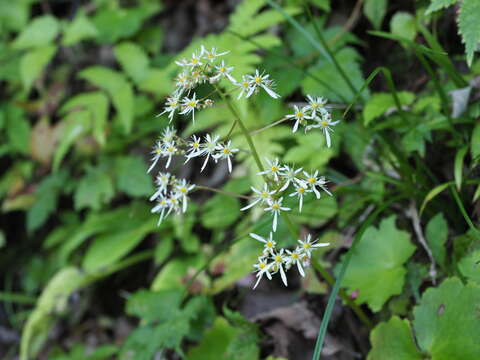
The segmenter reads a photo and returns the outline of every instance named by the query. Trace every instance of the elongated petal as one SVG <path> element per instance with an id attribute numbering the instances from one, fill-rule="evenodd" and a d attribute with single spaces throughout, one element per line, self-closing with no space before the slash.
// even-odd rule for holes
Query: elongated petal
<path id="1" fill-rule="evenodd" d="M 282 265 L 280 265 L 280 271 L 281 277 L 283 282 L 286 287 L 288 286 L 286 275 L 285 273 Z"/>

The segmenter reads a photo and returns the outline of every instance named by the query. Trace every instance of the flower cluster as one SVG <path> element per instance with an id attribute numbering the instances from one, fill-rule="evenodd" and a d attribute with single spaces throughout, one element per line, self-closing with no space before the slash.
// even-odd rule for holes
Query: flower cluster
<path id="1" fill-rule="evenodd" d="M 327 194 L 332 195 L 328 190 L 326 186 L 327 181 L 324 176 L 319 176 L 317 171 L 310 173 L 301 168 L 297 169 L 279 163 L 278 158 L 272 161 L 266 159 L 268 166 L 266 170 L 258 173 L 258 175 L 265 175 L 267 181 L 261 191 L 252 187 L 254 201 L 240 210 L 244 211 L 258 204 L 264 206 L 264 211 L 273 213 L 273 221 L 272 225 L 273 231 L 276 231 L 278 219 L 278 215 L 283 211 L 289 211 L 291 209 L 282 205 L 283 200 L 286 195 L 297 198 L 299 202 L 299 211 L 302 212 L 303 200 L 308 193 L 313 193 L 318 200 L 321 196 L 321 190 L 325 191 Z"/>
<path id="2" fill-rule="evenodd" d="M 321 97 L 314 97 L 310 95 L 307 95 L 307 105 L 302 107 L 294 105 L 294 113 L 286 116 L 286 118 L 291 119 L 295 121 L 293 128 L 294 134 L 298 129 L 299 125 L 305 126 L 305 132 L 315 128 L 321 128 L 326 139 L 327 147 L 331 146 L 330 132 L 333 132 L 332 127 L 336 125 L 339 121 L 332 121 L 331 113 L 326 109 L 327 100 Z"/>
<path id="3" fill-rule="evenodd" d="M 244 96 L 247 98 L 263 89 L 269 95 L 274 98 L 278 98 L 281 96 L 273 91 L 274 83 L 270 78 L 268 74 L 262 73 L 257 69 L 253 75 L 243 75 L 241 81 L 237 81 L 232 74 L 234 67 L 226 64 L 224 60 L 218 62 L 218 57 L 228 54 L 228 51 L 217 53 L 216 47 L 208 50 L 202 45 L 200 50 L 193 53 L 190 59 L 185 58 L 175 62 L 182 70 L 175 79 L 176 88 L 173 92 L 167 99 L 165 106 L 164 111 L 156 116 L 167 113 L 171 122 L 176 112 L 182 115 L 192 114 L 192 120 L 195 121 L 195 111 L 213 105 L 213 100 L 208 98 L 204 99 L 199 99 L 193 90 L 199 85 L 207 83 L 214 84 L 219 82 L 220 80 L 225 79 L 235 86 L 240 91 L 238 99 Z"/>
<path id="4" fill-rule="evenodd" d="M 187 195 L 194 189 L 195 185 L 187 183 L 185 179 L 180 180 L 168 172 L 164 173 L 160 172 L 155 181 L 157 188 L 156 192 L 150 197 L 150 201 L 156 201 L 157 205 L 152 208 L 151 213 L 160 213 L 158 224 L 172 212 L 178 214 L 186 211 L 188 203 L 188 199 Z"/>
<path id="5" fill-rule="evenodd" d="M 232 172 L 232 158 L 238 150 L 232 146 L 231 141 L 226 142 L 221 142 L 218 136 L 214 136 L 206 134 L 203 142 L 194 134 L 188 142 L 176 135 L 176 130 L 171 127 L 167 127 L 157 141 L 152 151 L 152 163 L 147 172 L 149 173 L 155 166 L 158 162 L 160 158 L 167 158 L 166 168 L 169 167 L 173 155 L 184 155 L 186 159 L 185 163 L 195 157 L 205 156 L 206 157 L 201 169 L 202 172 L 206 166 L 209 159 L 211 158 L 216 162 L 220 159 L 227 160 L 229 172 Z"/>
<path id="6" fill-rule="evenodd" d="M 317 240 L 312 241 L 310 233 L 305 240 L 298 240 L 299 244 L 293 251 L 288 250 L 283 248 L 279 250 L 276 249 L 276 243 L 273 239 L 273 235 L 271 231 L 268 240 L 256 234 L 252 233 L 249 235 L 254 239 L 263 243 L 264 247 L 261 255 L 258 259 L 258 263 L 254 264 L 257 280 L 253 288 L 255 289 L 263 277 L 264 275 L 270 280 L 272 279 L 272 275 L 279 273 L 285 286 L 288 286 L 286 272 L 291 268 L 296 266 L 301 276 L 305 276 L 304 268 L 308 267 L 310 264 L 311 255 L 312 251 L 320 247 L 324 247 L 329 245 L 329 243 L 317 243 Z"/>

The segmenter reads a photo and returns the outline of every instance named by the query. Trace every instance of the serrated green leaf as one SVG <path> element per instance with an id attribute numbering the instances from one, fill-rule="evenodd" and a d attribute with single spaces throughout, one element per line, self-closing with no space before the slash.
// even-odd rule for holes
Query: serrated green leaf
<path id="1" fill-rule="evenodd" d="M 92 66 L 80 72 L 78 76 L 90 82 L 100 88 L 105 90 L 109 94 L 116 109 L 122 126 L 126 134 L 130 133 L 133 124 L 134 114 L 134 96 L 131 84 L 126 80 L 124 75 L 113 70 L 112 69 L 100 66 Z"/>
<path id="2" fill-rule="evenodd" d="M 80 109 L 85 109 L 89 111 L 91 116 L 93 132 L 94 137 L 98 141 L 100 145 L 104 145 L 106 141 L 106 128 L 108 113 L 109 102 L 107 96 L 102 92 L 98 91 L 96 92 L 82 93 L 71 98 L 61 107 L 61 113 L 65 113 L 69 111 L 77 111 Z"/>
<path id="3" fill-rule="evenodd" d="M 86 133 L 90 129 L 91 125 L 90 113 L 85 110 L 74 112 L 70 113 L 64 121 L 66 123 L 62 131 L 61 137 L 53 158 L 53 163 L 52 167 L 54 171 L 57 171 L 63 159 L 67 153 L 69 149 L 78 138 L 82 135 Z"/>
<path id="4" fill-rule="evenodd" d="M 350 292 L 360 291 L 356 303 L 367 303 L 374 313 L 380 311 L 385 302 L 392 296 L 401 293 L 405 279 L 406 270 L 403 264 L 408 260 L 415 250 L 415 246 L 410 241 L 409 233 L 397 229 L 395 225 L 395 215 L 381 221 L 379 228 L 372 227 L 368 228 L 355 249 L 343 281 L 343 286 L 348 288 Z"/>
<path id="5" fill-rule="evenodd" d="M 145 78 L 148 73 L 149 61 L 148 57 L 141 47 L 131 42 L 122 42 L 114 47 L 114 52 L 117 59 L 126 73 L 128 74 L 135 83 L 139 83 Z"/>
<path id="6" fill-rule="evenodd" d="M 363 110 L 364 125 L 366 126 L 372 121 L 382 115 L 390 109 L 396 108 L 395 100 L 392 94 L 388 93 L 374 93 L 365 106 Z M 401 106 L 409 105 L 414 101 L 415 95 L 409 92 L 398 92 L 397 95 L 400 102 Z"/>
<path id="7" fill-rule="evenodd" d="M 95 26 L 83 12 L 79 11 L 73 21 L 67 25 L 63 36 L 62 43 L 65 46 L 70 46 L 75 44 L 83 40 L 91 38 L 95 38 L 99 33 Z"/>
<path id="8" fill-rule="evenodd" d="M 65 171 L 60 171 L 49 176 L 43 179 L 35 192 L 36 196 L 35 202 L 27 213 L 27 229 L 31 231 L 35 230 L 45 223 L 49 216 L 56 208 L 58 198 L 66 180 L 67 180 L 67 175 Z"/>
<path id="9" fill-rule="evenodd" d="M 109 175 L 105 171 L 105 169 L 99 168 L 92 168 L 87 171 L 87 173 L 80 181 L 74 195 L 74 203 L 76 211 L 85 208 L 90 208 L 94 210 L 99 210 L 102 206 L 110 201 L 114 195 L 114 189 L 112 180 Z"/>
<path id="10" fill-rule="evenodd" d="M 151 177 L 147 173 L 147 167 L 143 159 L 138 156 L 127 156 L 118 158 L 115 165 L 116 173 L 116 180 L 118 189 L 133 197 L 144 197 L 153 194 L 154 189 Z"/>
<path id="11" fill-rule="evenodd" d="M 462 37 L 462 41 L 465 45 L 467 58 L 467 63 L 470 67 L 473 61 L 474 53 L 477 50 L 480 39 L 480 23 L 478 20 L 478 16 L 480 13 L 480 2 L 477 0 L 462 0 L 460 8 L 460 14 L 458 17 L 458 23 L 459 31 Z"/>
<path id="12" fill-rule="evenodd" d="M 202 225 L 209 229 L 221 229 L 229 226 L 235 222 L 240 215 L 240 204 L 238 199 L 228 196 L 219 194 L 214 196 L 206 202 L 204 203 L 201 218 Z"/>
<path id="13" fill-rule="evenodd" d="M 442 266 L 446 266 L 446 242 L 448 239 L 448 225 L 442 213 L 439 213 L 431 219 L 427 225 L 425 234 L 427 242 L 432 252 L 434 258 L 436 262 Z"/>
<path id="14" fill-rule="evenodd" d="M 26 49 L 32 47 L 38 47 L 46 45 L 53 41 L 59 32 L 59 25 L 57 19 L 50 15 L 44 15 L 46 16 L 37 17 L 25 28 L 22 31 L 13 42 L 13 47 L 17 49 Z"/>
<path id="15" fill-rule="evenodd" d="M 400 36 L 411 41 L 415 39 L 417 32 L 416 21 L 413 15 L 409 13 L 398 11 L 393 17 L 390 22 L 390 28 L 391 32 L 395 35 Z"/>
<path id="16" fill-rule="evenodd" d="M 457 2 L 459 0 L 431 0 L 431 2 L 429 6 L 426 11 L 426 13 L 427 15 L 433 12 L 450 6 Z"/>
<path id="17" fill-rule="evenodd" d="M 478 305 L 480 301 L 480 285 L 473 283 L 465 285 L 457 278 L 447 278 L 440 286 L 426 290 L 422 297 L 420 305 L 414 308 L 414 319 L 413 323 L 418 344 L 422 351 L 429 353 L 432 360 L 471 359 L 480 359 L 480 344 L 477 337 L 480 321 L 478 314 Z"/>
<path id="18" fill-rule="evenodd" d="M 24 88 L 28 91 L 31 87 L 34 81 L 41 73 L 51 60 L 55 54 L 57 49 L 55 45 L 47 45 L 35 48 L 23 55 L 20 61 L 20 71 Z"/>
<path id="19" fill-rule="evenodd" d="M 461 259 L 458 263 L 458 267 L 462 275 L 469 279 L 474 281 L 480 284 L 480 248 L 469 253 Z"/>
<path id="20" fill-rule="evenodd" d="M 387 0 L 366 0 L 363 8 L 363 12 L 370 22 L 374 25 L 375 29 L 380 29 L 382 22 L 387 10 Z"/>
<path id="21" fill-rule="evenodd" d="M 410 327 L 409 320 L 402 320 L 396 316 L 394 316 L 387 322 L 382 322 L 374 328 L 370 334 L 370 340 L 372 347 L 368 355 L 367 360 L 408 360 L 423 359 L 422 355 L 417 349 Z"/>

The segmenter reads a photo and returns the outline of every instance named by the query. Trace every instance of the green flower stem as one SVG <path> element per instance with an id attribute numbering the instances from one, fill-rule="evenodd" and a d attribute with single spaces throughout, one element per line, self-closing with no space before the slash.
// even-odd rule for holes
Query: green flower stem
<path id="1" fill-rule="evenodd" d="M 252 154 L 259 170 L 263 172 L 263 166 L 259 156 L 257 152 L 252 139 L 247 129 L 241 119 L 237 111 L 231 102 L 228 98 L 225 93 L 223 93 L 221 89 L 215 85 L 213 85 L 221 97 L 226 103 L 228 107 L 236 119 L 236 121 L 240 127 L 246 139 Z"/>

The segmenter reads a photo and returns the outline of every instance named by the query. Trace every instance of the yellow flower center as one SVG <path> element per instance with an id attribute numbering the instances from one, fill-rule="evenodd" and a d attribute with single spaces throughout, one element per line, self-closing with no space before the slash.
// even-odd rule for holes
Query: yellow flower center
<path id="1" fill-rule="evenodd" d="M 316 181 L 316 179 L 312 177 L 311 176 L 308 180 L 308 181 L 310 184 L 314 184 Z"/>
<path id="2" fill-rule="evenodd" d="M 211 53 L 208 53 L 207 56 L 209 59 L 213 59 L 214 57 L 215 56 Z"/>
<path id="3" fill-rule="evenodd" d="M 263 269 L 267 266 L 263 263 L 261 263 L 260 265 L 259 263 L 259 268 L 262 269 Z"/>
<path id="4" fill-rule="evenodd" d="M 272 206 L 272 209 L 277 210 L 281 207 L 280 206 L 278 203 L 274 203 Z"/>
<path id="5" fill-rule="evenodd" d="M 272 172 L 277 172 L 279 170 L 278 167 L 274 166 L 272 166 L 271 169 Z"/>
<path id="6" fill-rule="evenodd" d="M 306 191 L 305 190 L 303 187 L 299 187 L 301 188 L 298 188 L 298 192 L 301 194 L 302 194 Z"/>
<path id="7" fill-rule="evenodd" d="M 191 107 L 196 107 L 196 102 L 194 101 L 190 101 L 189 103 L 188 101 L 188 106 Z"/>
<path id="8" fill-rule="evenodd" d="M 292 253 L 291 257 L 294 259 L 298 259 L 299 257 L 300 256 L 296 253 Z"/>
<path id="9" fill-rule="evenodd" d="M 262 80 L 262 78 L 257 76 L 256 78 L 255 76 L 255 81 L 258 85 Z"/>
<path id="10" fill-rule="evenodd" d="M 193 64 L 197 64 L 198 63 L 198 59 L 196 58 L 192 58 L 192 62 Z"/>
<path id="11" fill-rule="evenodd" d="M 303 113 L 301 112 L 297 112 L 296 115 L 297 118 L 302 118 L 303 117 Z"/>
<path id="12" fill-rule="evenodd" d="M 161 149 L 160 148 L 156 148 L 155 151 L 155 153 L 159 154 L 160 152 L 161 154 Z"/>
<path id="13" fill-rule="evenodd" d="M 182 187 L 179 189 L 181 193 L 187 193 L 187 189 L 184 187 Z"/>
<path id="14" fill-rule="evenodd" d="M 195 143 L 194 142 L 192 146 L 193 148 L 197 148 L 201 145 L 197 142 L 196 142 Z"/>
<path id="15" fill-rule="evenodd" d="M 221 67 L 219 71 L 223 73 L 227 70 L 223 67 Z"/>
<path id="16" fill-rule="evenodd" d="M 319 106 L 317 103 L 312 103 L 311 106 L 314 110 L 315 109 Z"/>
<path id="17" fill-rule="evenodd" d="M 249 83 L 247 82 L 243 82 L 242 85 L 244 88 L 248 88 L 249 87 Z"/>
<path id="18" fill-rule="evenodd" d="M 261 193 L 261 196 L 264 198 L 266 198 L 270 195 L 268 193 L 264 191 L 264 192 Z"/>
<path id="19" fill-rule="evenodd" d="M 278 255 L 276 257 L 275 255 L 275 260 L 278 264 L 279 263 L 282 261 L 282 257 Z"/>
<path id="20" fill-rule="evenodd" d="M 324 127 L 328 126 L 328 122 L 325 120 L 324 119 L 321 123 L 322 126 Z"/>
<path id="21" fill-rule="evenodd" d="M 228 148 L 224 148 L 226 149 L 223 149 L 223 153 L 226 154 L 230 154 L 230 150 Z"/>
<path id="22" fill-rule="evenodd" d="M 174 148 L 172 147 L 168 147 L 167 150 L 167 152 L 172 153 L 174 152 Z"/>
<path id="23" fill-rule="evenodd" d="M 304 249 L 308 249 L 311 248 L 311 244 L 307 243 L 306 242 L 303 246 Z"/>
<path id="24" fill-rule="evenodd" d="M 273 247 L 273 243 L 270 241 L 269 240 L 266 244 L 266 246 L 270 248 Z"/>

